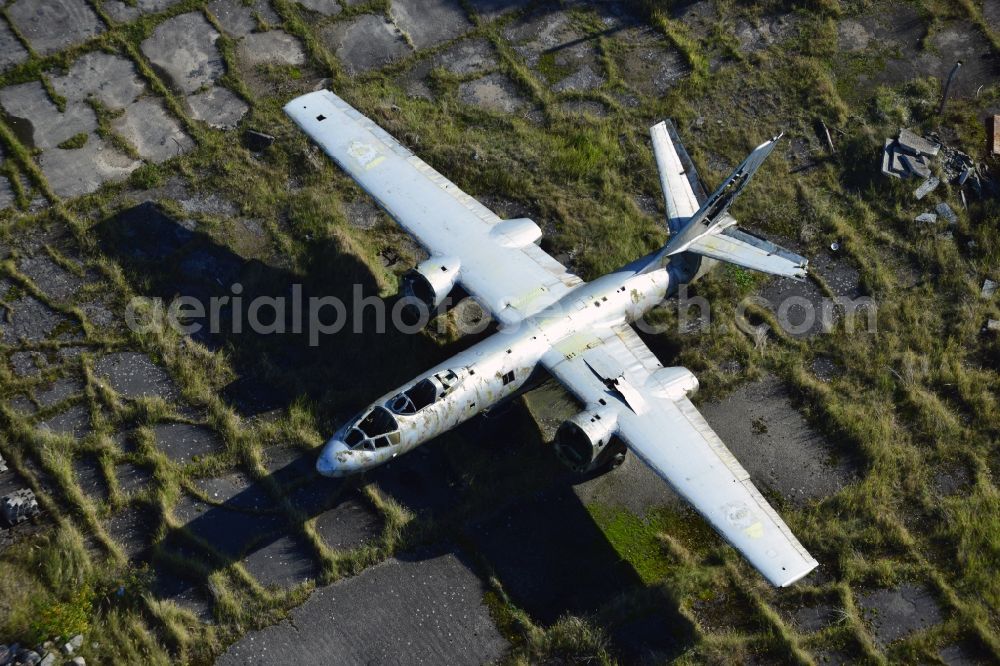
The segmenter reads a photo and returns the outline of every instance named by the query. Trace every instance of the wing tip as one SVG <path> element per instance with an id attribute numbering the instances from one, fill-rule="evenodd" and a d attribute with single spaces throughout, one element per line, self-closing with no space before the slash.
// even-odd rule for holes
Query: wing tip
<path id="1" fill-rule="evenodd" d="M 818 567 L 818 562 L 811 558 L 804 562 L 804 566 L 781 578 L 771 581 L 777 587 L 788 587 L 798 582 Z"/>

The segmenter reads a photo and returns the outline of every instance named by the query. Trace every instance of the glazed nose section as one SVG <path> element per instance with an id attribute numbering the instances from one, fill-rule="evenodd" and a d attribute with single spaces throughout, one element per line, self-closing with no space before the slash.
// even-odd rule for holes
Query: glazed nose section
<path id="1" fill-rule="evenodd" d="M 353 453 L 345 443 L 335 438 L 327 442 L 317 460 L 316 467 L 319 474 L 329 477 L 339 477 L 353 472 L 351 461 Z"/>

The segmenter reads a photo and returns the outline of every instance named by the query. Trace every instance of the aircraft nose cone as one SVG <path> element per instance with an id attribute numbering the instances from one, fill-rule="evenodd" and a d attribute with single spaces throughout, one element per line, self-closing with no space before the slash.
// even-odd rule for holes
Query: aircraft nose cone
<path id="1" fill-rule="evenodd" d="M 316 462 L 316 468 L 318 473 L 324 476 L 331 477 L 339 477 L 351 472 L 351 465 L 346 461 L 353 455 L 349 448 L 341 441 L 332 438 L 324 447 Z"/>

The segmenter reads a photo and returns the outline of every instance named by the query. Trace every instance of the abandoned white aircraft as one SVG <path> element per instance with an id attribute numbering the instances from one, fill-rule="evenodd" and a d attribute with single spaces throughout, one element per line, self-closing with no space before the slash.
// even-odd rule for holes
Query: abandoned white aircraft
<path id="1" fill-rule="evenodd" d="M 403 292 L 435 308 L 459 282 L 499 323 L 500 331 L 381 398 L 345 425 L 326 444 L 316 464 L 320 474 L 337 477 L 366 471 L 418 446 L 516 393 L 538 368 L 544 368 L 579 400 L 583 410 L 560 426 L 555 444 L 560 459 L 578 471 L 592 471 L 622 461 L 627 447 L 693 505 L 714 528 L 775 586 L 790 586 L 818 565 L 751 482 L 749 476 L 688 399 L 699 386 L 694 374 L 682 367 L 663 367 L 629 325 L 682 285 L 693 280 L 719 260 L 787 277 L 805 279 L 807 260 L 736 228 L 728 209 L 781 137 L 762 143 L 707 199 L 671 124 L 661 123 L 650 129 L 672 235 L 666 247 L 587 284 L 538 247 L 541 229 L 530 219 L 502 220 L 333 93 L 319 90 L 287 103 L 284 111 L 431 255 L 403 279 Z"/>

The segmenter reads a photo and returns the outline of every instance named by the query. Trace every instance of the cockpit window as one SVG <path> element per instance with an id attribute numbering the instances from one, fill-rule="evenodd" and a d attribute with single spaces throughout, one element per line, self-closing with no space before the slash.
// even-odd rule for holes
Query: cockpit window
<path id="1" fill-rule="evenodd" d="M 375 407 L 371 412 L 358 423 L 356 427 L 365 433 L 369 438 L 383 435 L 398 429 L 397 421 L 388 410 L 382 407 Z"/>
<path id="2" fill-rule="evenodd" d="M 386 409 L 382 407 L 375 407 L 348 431 L 343 442 L 352 449 L 359 449 L 372 450 L 400 443 L 400 436 L 398 430 L 398 424 L 394 416 Z"/>
<path id="3" fill-rule="evenodd" d="M 446 370 L 418 382 L 408 389 L 391 398 L 387 403 L 388 408 L 397 414 L 406 415 L 414 414 L 447 395 L 460 379 L 453 370 Z"/>

